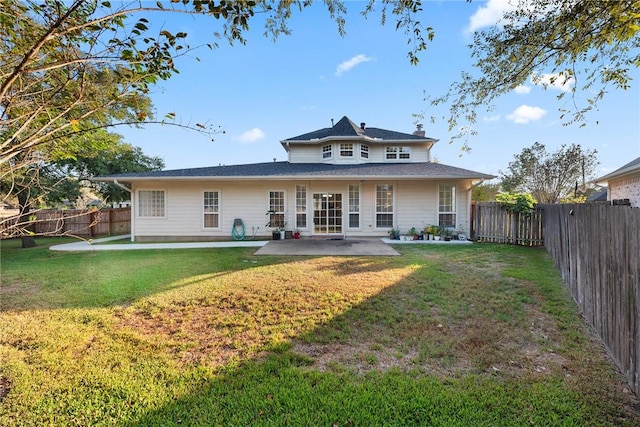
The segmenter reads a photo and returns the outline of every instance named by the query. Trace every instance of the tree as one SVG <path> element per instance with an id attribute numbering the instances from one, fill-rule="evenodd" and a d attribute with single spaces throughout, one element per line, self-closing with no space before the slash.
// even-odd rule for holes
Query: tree
<path id="1" fill-rule="evenodd" d="M 79 196 L 82 188 L 89 188 L 96 191 L 105 201 L 116 203 L 129 200 L 131 196 L 127 191 L 116 185 L 108 183 L 94 183 L 87 180 L 93 176 L 110 175 L 133 172 L 145 172 L 163 170 L 165 161 L 158 157 L 152 157 L 145 155 L 140 147 L 136 147 L 122 141 L 122 136 L 115 134 L 110 134 L 101 129 L 102 138 L 116 139 L 105 149 L 98 152 L 85 154 L 74 159 L 66 159 L 55 162 L 52 166 L 57 176 L 70 177 L 69 182 L 73 189 L 55 195 L 55 199 L 50 196 L 49 201 L 60 200 L 71 194 Z"/>
<path id="2" fill-rule="evenodd" d="M 595 150 L 583 150 L 580 145 L 573 144 L 569 146 L 564 145 L 557 151 L 549 154 L 542 143 L 536 142 L 531 147 L 523 149 L 521 153 L 515 156 L 515 161 L 509 163 L 508 172 L 501 172 L 501 186 L 507 192 L 514 192 L 529 193 L 540 203 L 557 203 L 563 198 L 574 196 L 579 186 L 583 189 L 587 181 L 594 173 L 598 163 Z"/>
<path id="3" fill-rule="evenodd" d="M 483 107 L 490 111 L 497 98 L 514 90 L 529 80 L 546 88 L 551 85 L 562 85 L 571 89 L 557 96 L 560 100 L 567 94 L 573 96 L 571 107 L 559 110 L 561 119 L 567 124 L 578 123 L 584 127 L 588 112 L 595 108 L 611 86 L 616 89 L 628 89 L 633 72 L 640 66 L 640 2 L 635 0 L 602 1 L 596 0 L 519 0 L 514 10 L 505 14 L 499 24 L 485 31 L 475 33 L 474 42 L 470 47 L 478 74 L 463 72 L 460 80 L 452 84 L 446 94 L 431 100 L 432 105 L 449 104 L 449 130 L 459 130 L 454 139 L 474 133 L 473 126 L 477 120 L 477 110 Z M 577 93 L 585 94 L 588 98 L 584 101 L 578 101 Z"/>
<path id="4" fill-rule="evenodd" d="M 183 127 L 212 136 L 218 132 L 217 128 L 201 123 L 182 123 L 175 120 L 176 114 L 170 111 L 160 119 L 153 117 L 147 95 L 153 85 L 177 73 L 176 58 L 195 50 L 186 43 L 186 32 L 173 32 L 168 28 L 153 29 L 148 17 L 152 12 L 211 16 L 220 31 L 208 46 L 214 49 L 217 40 L 245 43 L 244 33 L 249 29 L 249 21 L 257 14 L 264 16 L 265 34 L 274 38 L 291 32 L 286 24 L 295 9 L 301 10 L 313 3 L 307 0 L 274 3 L 266 0 L 247 1 L 177 0 L 166 2 L 142 2 L 120 3 L 114 7 L 109 1 L 77 0 L 66 2 L 59 0 L 35 1 L 0 0 L 0 131 L 0 179 L 12 181 L 5 196 L 14 197 L 18 188 L 18 198 L 23 222 L 29 217 L 32 189 L 44 190 L 40 182 L 42 164 L 50 164 L 55 155 L 75 159 L 85 147 L 73 145 L 79 136 L 115 126 L 153 123 Z M 412 46 L 408 56 L 413 64 L 418 61 L 416 54 L 427 47 L 422 34 L 426 30 L 428 40 L 434 36 L 431 28 L 423 28 L 415 16 L 421 9 L 420 1 L 386 0 L 379 2 L 370 0 L 363 13 L 380 10 L 383 25 L 389 13 L 397 17 L 396 28 L 404 30 Z M 336 23 L 339 33 L 344 33 L 345 4 L 339 0 L 324 0 L 328 13 Z"/>
<path id="5" fill-rule="evenodd" d="M 496 196 L 501 190 L 499 183 L 486 182 L 472 188 L 472 200 L 476 202 L 485 202 L 494 201 Z"/>

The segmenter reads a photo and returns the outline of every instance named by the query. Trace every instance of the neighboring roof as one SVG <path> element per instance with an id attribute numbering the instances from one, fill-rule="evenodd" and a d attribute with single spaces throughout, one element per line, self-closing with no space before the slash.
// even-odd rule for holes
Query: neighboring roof
<path id="1" fill-rule="evenodd" d="M 636 172 L 640 173 L 640 156 L 616 170 L 612 172 L 592 181 L 596 183 L 608 181 L 612 179 L 612 178 L 616 178 L 625 175 Z"/>
<path id="2" fill-rule="evenodd" d="M 242 179 L 253 180 L 268 179 L 273 180 L 296 179 L 352 179 L 383 178 L 406 179 L 491 179 L 495 176 L 437 163 L 381 163 L 349 164 L 291 163 L 284 161 L 262 163 L 170 170 L 136 173 L 127 173 L 93 178 L 94 181 L 112 181 L 116 179 L 123 182 L 164 179 L 178 180 L 211 179 L 238 180 Z"/>
<path id="3" fill-rule="evenodd" d="M 345 116 L 332 127 L 324 128 L 280 141 L 284 144 L 288 142 L 306 142 L 326 139 L 350 137 L 374 140 L 389 141 L 408 141 L 430 143 L 438 142 L 436 139 L 418 135 L 365 126 L 358 126 L 347 117 Z"/>
<path id="4" fill-rule="evenodd" d="M 587 201 L 589 202 L 608 201 L 607 196 L 608 192 L 607 188 L 603 188 L 603 189 L 593 194 L 587 198 Z"/>

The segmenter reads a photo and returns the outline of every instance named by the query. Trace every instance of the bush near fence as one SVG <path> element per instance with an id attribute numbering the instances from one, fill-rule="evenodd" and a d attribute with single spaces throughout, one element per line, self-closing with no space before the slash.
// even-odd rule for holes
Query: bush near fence
<path id="1" fill-rule="evenodd" d="M 59 236 L 70 235 L 86 238 L 124 234 L 131 233 L 131 207 L 123 208 L 92 210 L 39 210 L 30 215 L 30 230 L 37 235 Z M 4 229 L 1 234 L 5 237 L 12 237 L 15 233 L 11 232 L 16 223 L 10 218 L 3 222 Z M 19 217 L 15 217 L 15 221 L 19 221 Z"/>

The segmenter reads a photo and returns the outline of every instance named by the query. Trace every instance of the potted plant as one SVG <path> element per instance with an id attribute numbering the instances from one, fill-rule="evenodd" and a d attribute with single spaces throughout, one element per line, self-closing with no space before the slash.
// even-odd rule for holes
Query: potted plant
<path id="1" fill-rule="evenodd" d="M 270 221 L 264 226 L 272 228 L 272 240 L 285 240 L 285 234 L 286 222 L 282 219 L 275 219 L 271 220 L 271 215 L 276 213 L 271 210 L 266 213 L 270 218 Z"/>
<path id="2" fill-rule="evenodd" d="M 417 240 L 418 238 L 418 233 L 416 227 L 411 227 L 408 232 L 408 234 L 412 239 L 413 240 Z"/>
<path id="3" fill-rule="evenodd" d="M 467 240 L 467 236 L 462 227 L 460 227 L 457 234 L 458 234 L 458 240 L 462 241 L 466 241 Z"/>
<path id="4" fill-rule="evenodd" d="M 427 232 L 430 237 L 431 235 L 430 239 L 435 240 L 439 240 L 440 236 L 439 235 L 439 227 L 435 225 L 431 225 L 427 228 Z"/>
<path id="5" fill-rule="evenodd" d="M 395 227 L 390 230 L 389 231 L 389 239 L 392 240 L 400 240 L 400 229 L 396 227 Z"/>
<path id="6" fill-rule="evenodd" d="M 441 232 L 441 239 L 445 241 L 450 241 L 451 239 L 452 233 L 450 229 L 446 227 L 442 227 Z"/>

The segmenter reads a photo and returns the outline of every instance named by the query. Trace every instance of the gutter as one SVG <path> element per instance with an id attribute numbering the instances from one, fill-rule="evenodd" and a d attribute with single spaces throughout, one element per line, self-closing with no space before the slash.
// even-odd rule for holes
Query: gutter
<path id="1" fill-rule="evenodd" d="M 126 186 L 122 184 L 116 179 L 114 179 L 113 182 L 113 184 L 126 191 L 130 193 L 131 194 L 133 194 L 132 190 Z"/>
<path id="2" fill-rule="evenodd" d="M 468 231 L 468 235 L 471 239 L 471 233 L 473 225 L 471 222 L 471 213 L 472 199 L 472 195 L 473 189 L 477 187 L 485 182 L 485 178 L 481 178 L 478 182 L 472 184 L 467 193 L 467 205 L 469 208 L 469 212 L 467 212 L 468 224 L 469 229 Z"/>

